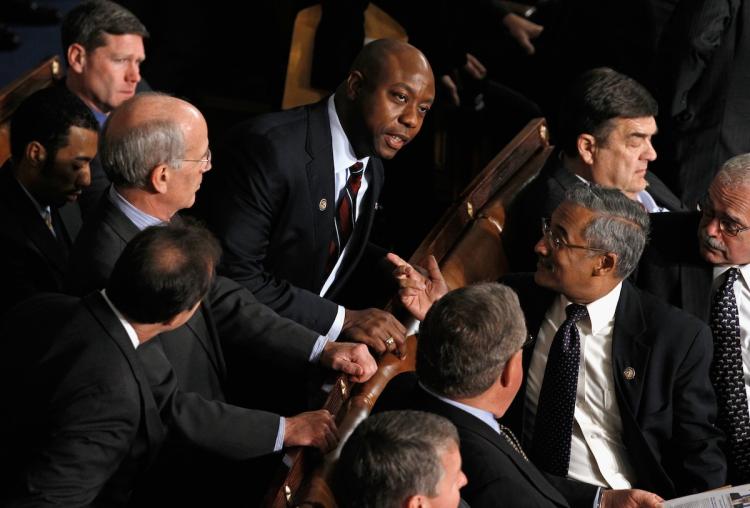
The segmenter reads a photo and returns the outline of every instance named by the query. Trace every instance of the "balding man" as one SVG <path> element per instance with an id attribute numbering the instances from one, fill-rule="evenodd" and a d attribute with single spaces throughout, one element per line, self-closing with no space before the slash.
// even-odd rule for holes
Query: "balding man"
<path id="1" fill-rule="evenodd" d="M 363 47 L 347 77 L 332 96 L 316 104 L 260 117 L 239 126 L 227 137 L 226 146 L 219 157 L 216 187 L 212 187 L 209 222 L 226 250 L 220 270 L 252 291 L 258 299 L 283 315 L 335 340 L 339 336 L 367 343 L 378 351 L 392 350 L 404 341 L 404 328 L 390 314 L 375 309 L 355 310 L 335 304 L 358 264 L 375 263 L 386 254 L 369 248 L 368 239 L 384 177 L 381 159 L 390 159 L 418 133 L 434 99 L 434 78 L 429 64 L 421 52 L 406 43 L 382 39 Z"/>
<path id="2" fill-rule="evenodd" d="M 161 393 L 169 394 L 170 376 L 174 376 L 183 392 L 194 394 L 172 403 L 173 417 L 182 419 L 182 434 L 205 449 L 235 460 L 253 458 L 280 450 L 283 446 L 312 445 L 326 448 L 335 442 L 335 426 L 330 415 L 324 412 L 305 413 L 285 419 L 276 414 L 214 404 L 227 400 L 231 382 L 228 378 L 234 371 L 247 369 L 249 359 L 274 366 L 273 374 L 280 378 L 279 371 L 306 370 L 311 363 L 346 370 L 358 380 L 366 379 L 375 371 L 375 364 L 363 345 L 329 342 L 323 337 L 279 316 L 257 301 L 250 292 L 227 278 L 217 277 L 197 312 L 185 326 L 161 336 L 141 352 L 156 398 Z M 111 116 L 104 129 L 100 155 L 103 166 L 113 184 L 81 232 L 72 256 L 71 286 L 80 293 L 103 287 L 120 252 L 139 231 L 149 226 L 182 220 L 175 213 L 192 205 L 203 174 L 211 168 L 206 121 L 200 112 L 187 102 L 161 94 L 140 94 L 122 104 Z M 154 490 L 167 496 L 162 502 L 175 503 L 176 495 L 167 486 L 166 473 L 195 501 L 195 489 L 207 487 L 205 502 L 219 500 L 209 478 L 222 479 L 221 471 L 183 446 L 175 433 L 173 442 L 168 441 L 163 470 L 150 476 L 159 484 Z M 236 389 L 244 391 L 260 391 L 263 387 L 246 385 Z M 163 365 L 162 351 L 175 373 Z"/>
<path id="3" fill-rule="evenodd" d="M 726 451 L 729 469 L 729 483 L 738 484 L 750 482 L 750 375 L 750 234 L 750 153 L 730 158 L 714 177 L 707 195 L 701 202 L 702 213 L 674 214 L 654 222 L 654 241 L 645 254 L 639 270 L 638 284 L 701 318 L 711 326 L 714 342 L 714 360 L 712 368 L 712 381 L 716 390 L 719 409 L 717 423 L 727 436 Z"/>

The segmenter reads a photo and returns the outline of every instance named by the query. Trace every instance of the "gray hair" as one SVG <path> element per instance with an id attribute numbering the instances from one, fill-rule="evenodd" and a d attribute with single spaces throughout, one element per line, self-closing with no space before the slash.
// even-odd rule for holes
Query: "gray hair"
<path id="1" fill-rule="evenodd" d="M 511 356 L 521 349 L 526 336 L 525 320 L 516 295 L 510 288 L 498 283 L 483 283 L 451 291 L 432 306 L 421 325 L 416 360 L 416 372 L 421 382 L 436 393 L 449 398 L 460 397 L 472 397 L 483 393 L 499 378 Z"/>
<path id="2" fill-rule="evenodd" d="M 624 279 L 636 268 L 647 242 L 649 227 L 649 215 L 640 204 L 624 195 L 619 189 L 607 188 L 592 184 L 581 183 L 570 188 L 566 193 L 565 200 L 594 212 L 594 217 L 586 226 L 582 234 L 589 247 L 600 249 L 617 254 L 618 259 L 615 271 L 617 276 Z"/>
<path id="3" fill-rule="evenodd" d="M 343 508 L 389 508 L 402 505 L 409 497 L 420 494 L 432 497 L 437 496 L 437 485 L 445 473 L 440 456 L 449 448 L 451 443 L 459 445 L 459 437 L 454 425 L 441 416 L 418 411 L 391 411 L 370 416 L 357 427 L 344 445 L 334 473 L 334 488 L 339 506 Z"/>
<path id="4" fill-rule="evenodd" d="M 734 156 L 725 162 L 715 177 L 720 184 L 726 186 L 750 186 L 750 153 Z"/>
<path id="5" fill-rule="evenodd" d="M 145 188 L 148 184 L 148 178 L 152 169 L 160 164 L 167 164 L 179 170 L 186 151 L 184 134 L 179 124 L 171 120 L 152 120 L 143 122 L 129 129 L 113 133 L 109 127 L 118 113 L 127 110 L 129 102 L 148 95 L 153 96 L 168 95 L 153 93 L 139 94 L 128 100 L 110 115 L 104 127 L 99 145 L 99 156 L 104 170 L 112 183 L 126 187 Z"/>
<path id="6" fill-rule="evenodd" d="M 105 44 L 104 34 L 117 35 L 135 34 L 145 38 L 149 36 L 147 29 L 132 12 L 114 2 L 107 0 L 93 0 L 81 3 L 72 9 L 63 20 L 61 30 L 61 38 L 64 54 L 71 44 L 77 43 L 83 46 L 87 51 L 91 51 Z"/>

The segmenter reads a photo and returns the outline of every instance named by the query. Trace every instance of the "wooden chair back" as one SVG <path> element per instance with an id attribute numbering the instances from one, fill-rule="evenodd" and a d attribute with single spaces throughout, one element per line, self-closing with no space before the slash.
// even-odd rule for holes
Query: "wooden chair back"
<path id="1" fill-rule="evenodd" d="M 43 62 L 36 67 L 30 70 L 0 90 L 0 165 L 4 164 L 10 157 L 10 132 L 9 125 L 12 114 L 24 99 L 38 90 L 50 86 L 62 78 L 62 68 L 59 57 L 55 56 Z"/>
<path id="2" fill-rule="evenodd" d="M 316 102 L 328 95 L 332 91 L 313 88 L 310 84 L 315 34 L 321 18 L 321 7 L 319 3 L 299 11 L 295 19 L 285 81 L 284 92 L 282 100 L 282 109 L 287 109 Z M 378 7 L 371 3 L 365 11 L 365 36 L 367 40 L 386 38 L 407 40 L 406 31 L 394 19 Z"/>
<path id="3" fill-rule="evenodd" d="M 484 168 L 463 192 L 458 203 L 448 210 L 411 258 L 411 262 L 420 264 L 428 254 L 434 254 L 450 287 L 455 288 L 482 281 L 496 280 L 507 271 L 507 261 L 503 250 L 501 238 L 505 215 L 504 209 L 521 189 L 538 174 L 552 150 L 548 140 L 545 119 L 534 119 Z M 264 506 L 283 508 L 295 506 L 337 507 L 328 483 L 342 445 L 357 425 L 368 416 L 377 399 L 389 381 L 400 373 L 414 370 L 417 338 L 412 335 L 407 338 L 405 353 L 400 357 L 388 352 L 379 359 L 377 372 L 368 382 L 360 385 L 352 385 L 343 377 L 339 378 L 324 407 L 334 414 L 341 436 L 339 447 L 325 455 L 321 461 L 314 461 L 312 453 L 299 448 L 287 455 L 289 470 L 267 496 Z"/>

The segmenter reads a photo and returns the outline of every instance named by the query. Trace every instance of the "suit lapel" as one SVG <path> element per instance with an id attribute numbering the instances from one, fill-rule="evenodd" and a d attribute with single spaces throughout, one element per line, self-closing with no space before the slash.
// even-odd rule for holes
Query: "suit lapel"
<path id="1" fill-rule="evenodd" d="M 321 274 L 314 287 L 321 288 L 325 280 L 325 268 L 328 256 L 328 246 L 332 238 L 336 208 L 336 202 L 331 133 L 327 110 L 327 98 L 322 101 L 308 107 L 308 117 L 306 149 L 309 158 L 306 164 L 306 173 L 309 192 L 311 225 L 314 232 L 315 257 L 312 261 L 316 273 Z"/>
<path id="2" fill-rule="evenodd" d="M 679 265 L 681 283 L 680 288 L 684 310 L 692 313 L 700 318 L 707 323 L 709 322 L 710 304 L 710 296 L 713 279 L 713 271 L 711 266 L 706 263 L 698 265 Z"/>
<path id="3" fill-rule="evenodd" d="M 82 226 L 82 220 L 80 208 L 77 202 L 73 203 L 69 203 L 57 209 L 57 213 L 59 213 L 60 221 L 67 246 L 70 247 L 74 242 Z"/>
<path id="4" fill-rule="evenodd" d="M 621 295 L 616 309 L 612 347 L 612 364 L 615 387 L 619 397 L 619 408 L 622 413 L 626 411 L 636 422 L 644 386 L 644 380 L 643 375 L 647 370 L 651 347 L 641 339 L 646 329 L 646 323 L 637 290 L 627 280 L 623 282 Z M 631 379 L 631 373 L 636 375 Z"/>
<path id="5" fill-rule="evenodd" d="M 97 292 L 84 297 L 83 301 L 102 328 L 117 346 L 127 361 L 132 371 L 138 385 L 140 394 L 144 425 L 148 444 L 148 462 L 152 462 L 165 436 L 165 430 L 162 424 L 156 404 L 153 398 L 147 378 L 141 366 L 136 357 L 136 352 L 124 328 L 101 295 Z"/>
<path id="6" fill-rule="evenodd" d="M 680 211 L 685 211 L 686 208 L 676 195 L 675 196 L 661 180 L 649 171 L 646 175 L 646 179 L 649 185 L 646 190 L 654 199 L 659 206 L 666 208 L 671 212 Z"/>

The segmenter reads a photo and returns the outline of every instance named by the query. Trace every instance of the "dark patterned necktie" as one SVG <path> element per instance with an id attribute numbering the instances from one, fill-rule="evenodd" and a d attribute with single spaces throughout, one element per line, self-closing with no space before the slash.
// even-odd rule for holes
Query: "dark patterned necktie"
<path id="1" fill-rule="evenodd" d="M 566 476 L 569 468 L 572 432 L 580 357 L 580 337 L 575 323 L 588 315 L 586 307 L 578 304 L 570 304 L 565 308 L 567 317 L 556 332 L 550 349 L 537 407 L 532 446 L 533 461 L 540 469 L 559 476 Z"/>
<path id="2" fill-rule="evenodd" d="M 339 203 L 337 213 L 335 219 L 335 234 L 329 245 L 329 252 L 328 261 L 326 267 L 326 276 L 332 270 L 348 241 L 351 235 L 355 221 L 356 202 L 362 179 L 365 169 L 362 162 L 357 162 L 348 169 L 350 173 L 345 186 L 345 191 Z"/>
<path id="3" fill-rule="evenodd" d="M 711 370 L 711 376 L 718 400 L 718 413 L 717 424 L 726 434 L 728 442 L 726 447 L 730 472 L 730 480 L 734 483 L 743 483 L 750 482 L 750 418 L 744 382 L 738 308 L 733 286 L 739 275 L 738 268 L 731 268 L 726 273 L 726 279 L 714 296 L 710 316 L 710 324 L 714 339 L 714 357 Z"/>

